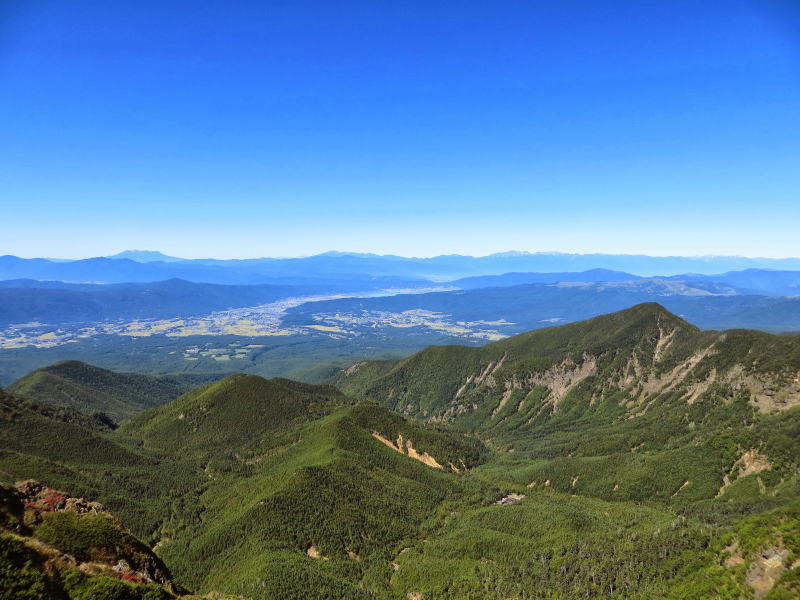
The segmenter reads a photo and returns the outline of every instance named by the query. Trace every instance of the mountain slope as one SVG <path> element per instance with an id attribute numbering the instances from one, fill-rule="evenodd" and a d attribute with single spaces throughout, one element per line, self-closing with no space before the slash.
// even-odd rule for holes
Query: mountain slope
<path id="1" fill-rule="evenodd" d="M 80 465 L 144 465 L 148 462 L 137 454 L 118 445 L 105 436 L 103 427 L 89 417 L 63 409 L 35 403 L 14 396 L 0 388 L 0 447 L 4 456 L 24 465 L 27 458 L 34 462 L 49 461 Z M 62 479 L 54 484 L 60 486 L 66 480 Z M 32 472 L 29 476 L 38 478 L 37 474 Z M 82 488 L 81 495 L 87 495 Z"/>
<path id="2" fill-rule="evenodd" d="M 159 551 L 182 584 L 202 590 L 218 589 L 255 598 L 367 598 L 389 585 L 383 572 L 398 543 L 419 537 L 423 524 L 443 501 L 484 494 L 477 485 L 465 485 L 455 470 L 474 467 L 487 457 L 481 443 L 458 434 L 421 427 L 374 405 L 358 405 L 332 388 L 240 375 L 198 389 L 166 405 L 139 415 L 115 431 L 93 432 L 80 424 L 61 421 L 47 415 L 55 409 L 5 395 L 6 417 L 0 428 L 0 482 L 32 477 L 82 496 L 89 489 L 147 541 L 159 543 Z"/>
<path id="3" fill-rule="evenodd" d="M 374 399 L 400 412 L 429 419 L 464 422 L 477 419 L 474 426 L 485 426 L 504 418 L 508 405 L 529 411 L 535 406 L 553 413 L 562 401 L 579 396 L 589 402 L 616 393 L 620 402 L 629 404 L 631 413 L 644 407 L 654 396 L 672 394 L 694 401 L 709 390 L 725 387 L 731 397 L 738 388 L 747 390 L 753 403 L 763 411 L 782 410 L 800 403 L 800 336 L 776 336 L 754 331 L 703 332 L 655 304 L 642 304 L 627 310 L 568 325 L 529 332 L 479 348 L 459 347 L 432 347 L 401 361 L 357 364 L 337 375 L 336 384 L 348 394 Z M 533 401 L 538 394 L 543 402 Z"/>
<path id="4" fill-rule="evenodd" d="M 475 468 L 475 476 L 524 496 L 517 506 L 475 508 L 452 518 L 431 542 L 404 556 L 396 580 L 426 596 L 439 598 L 486 597 L 551 597 L 530 590 L 560 590 L 559 597 L 682 598 L 723 597 L 792 598 L 797 592 L 800 531 L 800 405 L 798 338 L 745 331 L 702 332 L 656 305 L 645 305 L 585 322 L 528 333 L 481 348 L 432 347 L 402 361 L 356 364 L 339 374 L 337 385 L 355 395 L 366 396 L 412 415 L 476 432 L 494 452 L 493 459 Z M 621 511 L 644 504 L 657 512 L 624 515 L 625 527 L 607 531 Z M 698 561 L 689 569 L 678 557 L 692 556 Z M 598 565 L 615 564 L 612 575 Z"/>
<path id="5" fill-rule="evenodd" d="M 375 405 L 357 405 L 331 387 L 308 385 L 281 379 L 269 380 L 238 374 L 187 394 L 170 404 L 139 415 L 122 426 L 118 434 L 143 442 L 143 449 L 164 457 L 178 455 L 190 457 L 206 482 L 197 500 L 202 507 L 203 520 L 188 520 L 177 516 L 163 525 L 161 552 L 185 583 L 201 589 L 215 588 L 258 598 L 369 598 L 369 589 L 382 586 L 376 581 L 363 590 L 354 584 L 388 561 L 395 546 L 406 536 L 417 537 L 421 525 L 444 499 L 456 498 L 466 490 L 454 470 L 474 466 L 486 458 L 482 444 L 451 433 L 418 427 Z M 403 440 L 403 447 L 391 447 L 382 440 Z"/>
<path id="6" fill-rule="evenodd" d="M 434 445 L 435 432 L 422 432 L 390 416 L 385 409 L 350 406 L 335 409 L 328 416 L 275 429 L 255 439 L 243 439 L 230 454 L 216 454 L 201 466 L 209 481 L 198 500 L 202 507 L 202 520 L 165 532 L 166 541 L 159 550 L 182 580 L 199 589 L 215 588 L 257 598 L 369 598 L 386 587 L 385 568 L 403 539 L 418 539 L 423 525 L 442 502 L 477 493 L 475 486 L 465 486 L 456 473 L 407 456 L 377 440 L 376 434 L 388 439 L 392 436 L 385 425 L 400 427 L 421 457 L 430 456 L 440 463 L 472 464 L 473 447 L 448 437 Z"/>
<path id="7" fill-rule="evenodd" d="M 421 427 L 408 422 L 400 416 L 374 404 L 357 403 L 331 386 L 306 384 L 279 378 L 268 380 L 257 376 L 238 374 L 192 391 L 166 405 L 140 414 L 123 424 L 119 431 L 120 435 L 136 439 L 140 448 L 152 449 L 158 453 L 181 454 L 209 464 L 230 461 L 238 462 L 258 459 L 259 453 L 287 440 L 297 440 L 296 430 L 330 419 L 336 420 L 345 418 L 355 426 L 397 452 L 444 471 L 456 471 L 477 465 L 485 459 L 484 448 L 476 440 L 451 432 Z"/>
<path id="8" fill-rule="evenodd" d="M 224 451 L 241 450 L 243 445 L 258 442 L 263 434 L 275 430 L 285 429 L 295 422 L 312 420 L 353 402 L 333 387 L 304 384 L 284 379 L 268 380 L 257 376 L 238 374 L 189 392 L 164 407 L 138 415 L 122 428 L 124 432 L 136 431 L 137 437 L 162 449 L 173 451 L 190 451 L 210 455 Z"/>
<path id="9" fill-rule="evenodd" d="M 192 391 L 167 404 L 142 412 L 112 431 L 82 414 L 3 395 L 0 429 L 0 484 L 33 477 L 76 496 L 88 488 L 163 559 L 180 584 L 204 593 L 214 590 L 254 600 L 316 598 L 370 600 L 434 599 L 537 599 L 764 598 L 782 600 L 796 596 L 800 567 L 800 406 L 794 406 L 798 338 L 746 332 L 702 332 L 656 305 L 644 305 L 586 322 L 529 333 L 481 348 L 434 347 L 401 361 L 355 364 L 340 375 L 339 385 L 376 401 L 363 403 L 332 388 L 238 374 Z M 414 417 L 406 418 L 377 403 L 387 404 Z"/>
<path id="10" fill-rule="evenodd" d="M 698 502 L 729 495 L 747 488 L 752 497 L 754 477 L 742 489 L 732 485 L 742 473 L 758 475 L 761 489 L 778 493 L 786 480 L 796 481 L 800 447 L 790 441 L 800 435 L 800 338 L 747 331 L 702 332 L 652 303 L 579 323 L 531 332 L 480 348 L 433 347 L 400 361 L 354 365 L 337 376 L 337 385 L 351 395 L 370 398 L 403 413 L 479 434 L 497 453 L 492 463 L 480 468 L 493 479 L 534 489 L 541 487 L 624 501 L 658 500 L 669 503 Z"/>
<path id="11" fill-rule="evenodd" d="M 86 600 L 106 600 L 110 598 L 125 598 L 129 600 L 168 600 L 181 591 L 173 584 L 168 569 L 150 549 L 127 531 L 98 503 L 72 497 L 65 493 L 45 487 L 31 480 L 10 488 L 0 487 L 0 596 L 7 598 L 37 600 L 45 598 L 80 598 Z"/>
<path id="12" fill-rule="evenodd" d="M 103 413 L 117 421 L 127 418 L 143 410 L 167 403 L 193 388 L 210 380 L 212 376 L 196 375 L 153 376 L 118 373 L 76 361 L 64 361 L 32 372 L 12 384 L 8 389 L 12 393 L 41 403 L 73 409 L 86 414 Z"/>
<path id="13" fill-rule="evenodd" d="M 0 390 L 0 484 L 12 484 L 19 480 L 36 479 L 53 488 L 64 490 L 75 496 L 90 497 L 99 500 L 141 538 L 146 539 L 164 518 L 165 493 L 186 494 L 197 485 L 199 477 L 186 469 L 181 458 L 161 465 L 157 459 L 121 442 L 125 441 L 92 418 L 68 409 L 35 403 Z"/>

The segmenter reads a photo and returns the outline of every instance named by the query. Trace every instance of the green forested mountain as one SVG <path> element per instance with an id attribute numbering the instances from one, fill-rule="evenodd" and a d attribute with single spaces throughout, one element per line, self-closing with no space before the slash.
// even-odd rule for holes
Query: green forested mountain
<path id="1" fill-rule="evenodd" d="M 424 453 L 440 463 L 477 464 L 484 454 L 480 442 L 416 427 L 374 405 L 357 405 L 330 388 L 297 384 L 283 380 L 266 381 L 253 376 L 234 376 L 129 422 L 120 433 L 144 442 L 144 449 L 165 457 L 177 452 L 196 461 L 196 470 L 203 475 L 200 519 L 191 519 L 198 507 L 193 507 L 188 515 L 180 513 L 162 527 L 163 556 L 190 587 L 220 589 L 257 598 L 367 598 L 372 595 L 359 589 L 359 581 L 376 580 L 371 586 L 385 586 L 389 560 L 403 539 L 417 537 L 424 522 L 449 498 L 455 500 L 464 490 L 457 478 L 440 469 L 414 461 L 379 442 L 373 434 L 390 440 L 402 435 Z"/>
<path id="2" fill-rule="evenodd" d="M 727 494 L 741 467 L 759 452 L 770 454 L 759 466 L 780 464 L 789 468 L 776 482 L 793 475 L 800 451 L 798 424 L 800 406 L 800 336 L 774 336 L 752 331 L 702 332 L 652 303 L 588 321 L 529 333 L 480 348 L 432 347 L 401 361 L 356 364 L 338 374 L 338 386 L 352 395 L 376 399 L 396 411 L 477 434 L 498 451 L 492 464 L 485 467 L 508 482 L 535 488 L 540 486 L 612 500 L 705 500 Z"/>
<path id="3" fill-rule="evenodd" d="M 704 570 L 708 587 L 677 576 L 682 567 L 650 564 L 649 551 L 665 558 L 675 550 L 710 559 L 709 549 L 722 554 L 719 539 L 735 540 L 732 557 L 714 559 L 726 564 L 747 562 L 734 551 L 742 544 L 762 544 L 736 536 L 737 519 L 754 512 L 790 525 L 787 538 L 798 539 L 798 523 L 791 524 L 798 507 L 800 444 L 800 336 L 772 336 L 750 331 L 702 332 L 654 304 L 644 304 L 625 311 L 566 326 L 532 332 L 480 348 L 433 347 L 400 361 L 357 363 L 336 377 L 339 388 L 353 395 L 376 399 L 395 410 L 457 429 L 476 432 L 494 452 L 492 460 L 474 470 L 475 475 L 530 496 L 519 505 L 531 510 L 531 538 L 557 530 L 560 537 L 569 531 L 546 514 L 540 494 L 561 496 L 560 502 L 574 503 L 575 496 L 613 503 L 615 508 L 649 505 L 674 516 L 670 528 L 689 527 L 674 539 L 649 540 L 650 550 L 626 554 L 643 541 L 638 535 L 614 542 L 599 556 L 580 534 L 568 551 L 578 553 L 563 564 L 571 576 L 571 598 L 600 592 L 586 581 L 597 582 L 601 570 L 588 565 L 617 561 L 618 575 L 630 567 L 632 573 L 606 585 L 631 585 L 629 577 L 675 578 L 660 593 L 671 590 L 675 597 L 748 597 L 752 589 L 722 583 L 731 572 Z M 427 568 L 454 558 L 453 539 L 481 540 L 486 528 L 466 517 L 448 528 L 447 543 L 427 546 L 417 560 Z M 513 539 L 518 525 L 485 517 L 492 530 L 505 532 L 497 546 L 552 557 L 552 549 Z M 524 586 L 491 579 L 507 597 L 523 597 Z M 754 583 L 758 567 L 752 562 L 739 581 Z M 506 567 L 523 572 L 533 567 L 523 558 Z M 457 555 L 479 557 L 469 541 Z M 787 584 L 794 592 L 774 592 L 772 597 L 794 597 L 796 584 Z M 559 590 L 556 573 L 540 574 Z M 638 597 L 631 587 L 619 597 Z M 444 588 L 428 588 L 438 598 Z M 663 566 L 671 573 L 656 572 Z M 614 514 L 606 507 L 601 514 Z"/>
<path id="4" fill-rule="evenodd" d="M 63 361 L 53 365 L 35 370 L 9 386 L 9 391 L 17 395 L 43 403 L 69 408 L 88 414 L 103 413 L 118 421 L 149 408 L 166 403 L 197 386 L 217 378 L 212 376 L 183 374 L 171 376 L 152 376 L 129 373 L 118 373 L 77 361 Z"/>
<path id="5" fill-rule="evenodd" d="M 786 600 L 800 595 L 800 427 L 798 338 L 743 331 L 702 332 L 656 305 L 644 305 L 586 322 L 524 334 L 483 348 L 433 347 L 399 362 L 357 363 L 336 376 L 336 388 L 239 374 L 198 388 L 165 405 L 139 413 L 114 431 L 81 414 L 4 394 L 0 406 L 0 484 L 35 478 L 48 486 L 101 501 L 163 560 L 177 584 L 202 595 L 214 591 L 254 600 L 306 598 L 400 599 L 759 598 Z"/>
<path id="6" fill-rule="evenodd" d="M 777 336 L 755 331 L 738 330 L 722 332 L 702 331 L 653 303 L 645 303 L 626 310 L 577 323 L 533 331 L 478 348 L 457 346 L 431 347 L 400 361 L 362 362 L 338 373 L 336 383 L 346 393 L 376 399 L 389 407 L 417 417 L 451 422 L 472 429 L 515 428 L 532 419 L 544 420 L 565 410 L 563 405 L 593 412 L 612 398 L 627 415 L 640 411 L 657 398 L 679 397 L 691 403 L 709 394 L 735 396 L 746 391 L 751 401 L 762 412 L 781 411 L 800 403 L 800 335 Z"/>
<path id="7" fill-rule="evenodd" d="M 370 586 L 388 592 L 389 561 L 399 544 L 418 537 L 423 526 L 447 499 L 457 501 L 467 490 L 482 503 L 491 502 L 492 494 L 476 483 L 465 487 L 454 470 L 474 467 L 487 457 L 485 447 L 476 439 L 414 425 L 378 406 L 358 404 L 329 387 L 247 376 L 233 376 L 185 395 L 171 404 L 142 414 L 114 432 L 100 433 L 80 424 L 48 416 L 48 408 L 4 394 L 0 446 L 0 479 L 8 483 L 30 476 L 72 493 L 98 498 L 144 539 L 156 544 L 180 583 L 197 590 L 217 589 L 259 598 L 319 598 L 372 597 L 358 588 L 362 579 L 374 579 Z M 389 447 L 379 439 L 393 441 L 399 448 Z"/>

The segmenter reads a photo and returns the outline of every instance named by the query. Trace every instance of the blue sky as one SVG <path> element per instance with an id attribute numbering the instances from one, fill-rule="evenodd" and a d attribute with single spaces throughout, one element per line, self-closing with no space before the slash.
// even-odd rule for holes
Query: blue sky
<path id="1" fill-rule="evenodd" d="M 800 7 L 792 1 L 472 2 L 390 1 L 197 3 L 170 1 L 11 1 L 0 4 L 0 217 L 4 223 L 0 255 L 80 257 L 109 254 L 131 247 L 157 249 L 174 255 L 230 257 L 305 255 L 332 249 L 424 256 L 445 253 L 485 254 L 502 250 L 800 256 Z"/>

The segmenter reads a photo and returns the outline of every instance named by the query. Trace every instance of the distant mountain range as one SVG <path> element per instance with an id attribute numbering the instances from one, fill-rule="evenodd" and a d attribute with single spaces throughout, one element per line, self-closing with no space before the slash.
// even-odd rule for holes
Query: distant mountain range
<path id="1" fill-rule="evenodd" d="M 640 276 L 670 276 L 688 272 L 705 275 L 750 269 L 800 270 L 800 258 L 781 259 L 734 257 L 655 257 L 640 255 L 538 253 L 511 252 L 478 257 L 458 255 L 445 255 L 429 258 L 414 258 L 385 255 L 330 252 L 304 258 L 260 258 L 237 260 L 197 259 L 179 259 L 153 251 L 131 250 L 113 256 L 70 261 L 57 261 L 42 258 L 26 259 L 8 255 L 0 257 L 0 279 L 31 279 L 105 283 L 146 282 L 177 278 L 195 282 L 234 284 L 278 283 L 285 284 L 310 279 L 355 279 L 368 281 L 374 278 L 447 281 L 467 277 L 533 272 L 577 272 L 598 269 L 622 271 Z"/>
<path id="2" fill-rule="evenodd" d="M 754 294 L 795 296 L 800 294 L 800 271 L 784 271 L 764 269 L 747 269 L 742 271 L 735 271 L 710 275 L 691 273 L 652 277 L 648 279 L 686 283 L 697 288 L 720 291 L 724 286 L 739 294 Z M 628 282 L 647 278 L 629 273 L 606 269 L 593 269 L 582 272 L 526 273 L 507 273 L 499 275 L 480 276 L 463 278 L 449 283 L 462 289 L 471 289 L 487 287 L 504 287 L 523 284 L 541 283 L 546 284 L 570 282 Z"/>
<path id="3" fill-rule="evenodd" d="M 187 259 L 185 259 L 169 256 L 158 251 L 138 250 L 127 250 L 106 258 L 119 259 L 127 259 L 142 263 L 153 262 L 186 262 Z"/>
<path id="4" fill-rule="evenodd" d="M 800 331 L 800 297 L 741 294 L 735 288 L 722 284 L 704 281 L 697 283 L 659 279 L 641 279 L 629 281 L 602 281 L 596 282 L 566 281 L 555 283 L 532 283 L 502 287 L 490 287 L 412 295 L 405 294 L 372 298 L 345 298 L 301 305 L 290 309 L 283 322 L 288 326 L 303 326 L 317 322 L 326 315 L 353 315 L 391 313 L 418 310 L 431 311 L 448 316 L 453 323 L 504 320 L 511 323 L 503 328 L 504 333 L 516 333 L 580 320 L 623 309 L 642 302 L 658 302 L 695 325 L 711 329 L 746 328 L 777 332 Z"/>
<path id="5" fill-rule="evenodd" d="M 787 271 L 756 269 L 749 269 L 742 271 L 729 272 L 716 275 L 699 275 L 695 274 L 672 276 L 664 279 L 679 280 L 696 284 L 705 283 L 719 283 L 729 285 L 738 289 L 740 293 L 760 293 L 774 295 L 796 296 L 800 295 L 800 271 Z"/>
<path id="6" fill-rule="evenodd" d="M 657 301 L 699 326 L 714 328 L 758 328 L 773 331 L 800 331 L 800 296 L 795 295 L 800 284 L 800 272 L 751 270 L 711 276 L 697 275 L 646 278 L 619 271 L 596 269 L 582 272 L 534 273 L 512 273 L 464 278 L 446 284 L 454 291 L 391 295 L 375 298 L 358 297 L 318 302 L 292 309 L 287 324 L 314 325 L 315 314 L 326 312 L 389 311 L 396 313 L 419 308 L 444 313 L 460 321 L 505 319 L 517 324 L 514 332 L 587 318 L 642 302 Z M 146 283 L 102 284 L 70 283 L 24 279 L 0 281 L 0 326 L 25 323 L 68 324 L 140 319 L 166 319 L 205 315 L 217 311 L 255 306 L 291 297 L 370 293 L 395 283 L 422 290 L 434 284 L 421 280 L 352 278 L 348 279 L 305 279 L 303 283 L 240 285 L 196 283 L 178 279 Z"/>
<path id="7" fill-rule="evenodd" d="M 629 273 L 599 268 L 580 272 L 552 272 L 548 273 L 526 272 L 511 272 L 498 275 L 489 275 L 466 277 L 449 282 L 460 289 L 474 289 L 488 287 L 504 287 L 535 283 L 550 284 L 564 282 L 612 282 L 631 281 L 642 277 Z"/>
<path id="8" fill-rule="evenodd" d="M 317 257 L 306 259 L 255 259 L 240 261 L 199 260 L 174 262 L 139 262 L 126 258 L 95 258 L 63 262 L 56 262 L 46 259 L 24 259 L 12 256 L 0 256 L 0 280 L 29 279 L 44 281 L 61 281 L 75 283 L 142 283 L 178 278 L 197 283 L 211 283 L 235 285 L 271 284 L 276 285 L 298 285 L 351 282 L 359 284 L 361 289 L 371 289 L 381 287 L 421 285 L 423 278 L 400 273 L 384 272 L 380 267 L 364 268 L 360 265 L 354 266 L 335 258 Z"/>

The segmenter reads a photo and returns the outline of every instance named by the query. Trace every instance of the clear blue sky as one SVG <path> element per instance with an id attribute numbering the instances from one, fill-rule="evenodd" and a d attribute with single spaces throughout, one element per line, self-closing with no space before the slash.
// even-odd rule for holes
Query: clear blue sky
<path id="1" fill-rule="evenodd" d="M 75 257 L 110 254 L 129 247 L 156 249 L 175 255 L 231 257 L 304 255 L 331 249 L 422 255 L 457 252 L 479 254 L 506 250 L 800 256 L 800 3 L 789 1 L 536 2 L 408 0 L 237 2 L 7 0 L 0 7 L 0 254 Z"/>

